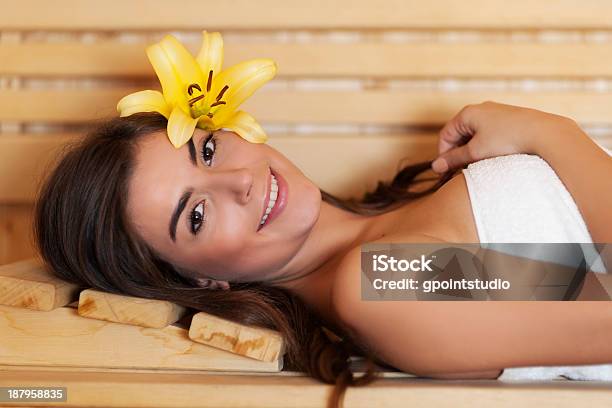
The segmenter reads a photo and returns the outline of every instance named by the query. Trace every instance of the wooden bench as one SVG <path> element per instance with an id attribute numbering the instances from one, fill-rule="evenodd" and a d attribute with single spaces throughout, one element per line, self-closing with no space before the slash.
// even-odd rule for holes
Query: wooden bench
<path id="1" fill-rule="evenodd" d="M 158 0 L 125 2 L 118 0 L 100 2 L 65 0 L 44 3 L 28 0 L 18 3 L 0 0 L 0 261 L 0 265 L 33 256 L 30 230 L 35 191 L 62 145 L 79 137 L 89 120 L 116 116 L 115 106 L 119 98 L 135 90 L 158 86 L 143 49 L 169 31 L 177 34 L 193 52 L 198 49 L 201 29 L 222 31 L 226 45 L 225 66 L 250 57 L 272 57 L 279 63 L 279 74 L 243 106 L 259 120 L 270 135 L 270 143 L 299 165 L 321 188 L 342 196 L 356 195 L 374 187 L 377 180 L 391 177 L 402 163 L 434 158 L 439 128 L 466 104 L 489 100 L 526 106 L 572 117 L 600 144 L 612 149 L 612 3 L 602 0 L 539 2 L 531 0 L 413 1 L 390 0 L 383 3 L 363 0 L 308 1 L 250 0 L 216 1 L 181 0 L 180 5 Z M 0 386 L 51 384 L 51 378 L 69 387 L 69 406 L 322 406 L 331 387 L 293 373 L 224 375 L 218 373 L 71 368 L 0 365 Z M 363 389 L 348 390 L 347 407 L 396 406 L 605 406 L 612 398 L 609 385 L 563 381 L 510 385 L 495 381 L 437 381 L 405 377 L 387 378 Z"/>

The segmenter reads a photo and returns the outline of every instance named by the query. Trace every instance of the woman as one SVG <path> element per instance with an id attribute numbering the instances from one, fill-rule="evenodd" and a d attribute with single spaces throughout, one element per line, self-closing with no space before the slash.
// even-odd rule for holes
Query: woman
<path id="1" fill-rule="evenodd" d="M 372 365 L 364 377 L 353 377 L 347 357 L 355 353 L 418 375 L 440 378 L 496 378 L 506 366 L 603 363 L 612 361 L 612 308 L 603 302 L 363 302 L 360 295 L 360 245 L 375 242 L 480 242 L 463 173 L 451 177 L 453 171 L 469 163 L 496 156 L 523 153 L 539 155 L 554 169 L 576 202 L 594 242 L 612 242 L 612 159 L 569 118 L 514 106 L 487 102 L 464 107 L 440 132 L 439 157 L 433 162 L 406 167 L 390 184 L 382 184 L 360 202 L 339 200 L 320 190 L 296 166 L 269 145 L 249 143 L 232 132 L 221 130 L 210 133 L 197 128 L 190 142 L 177 150 L 167 142 L 166 120 L 156 113 L 142 114 L 111 120 L 66 154 L 41 191 L 36 210 L 37 241 L 43 258 L 62 279 L 110 292 L 167 300 L 244 323 L 281 330 L 288 342 L 287 365 L 337 386 L 330 403 L 337 404 L 346 386 L 364 384 L 375 378 Z M 445 175 L 430 190 L 418 193 L 408 191 L 417 175 L 430 167 Z"/>

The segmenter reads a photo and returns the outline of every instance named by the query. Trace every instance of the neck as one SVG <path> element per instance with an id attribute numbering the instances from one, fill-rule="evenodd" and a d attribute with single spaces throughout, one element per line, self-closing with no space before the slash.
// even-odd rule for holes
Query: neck
<path id="1" fill-rule="evenodd" d="M 346 253 L 356 246 L 381 238 L 392 230 L 397 224 L 397 218 L 405 207 L 377 215 L 360 215 L 336 207 L 326 202 L 322 202 L 318 219 L 301 249 L 291 261 L 267 282 L 272 285 L 283 287 L 295 293 L 308 303 L 317 308 L 324 316 L 330 312 L 329 306 L 330 292 L 334 276 L 335 267 L 342 259 Z"/>
<path id="2" fill-rule="evenodd" d="M 319 216 L 306 241 L 295 257 L 280 270 L 270 282 L 275 283 L 286 282 L 295 280 L 302 276 L 310 274 L 326 263 L 337 254 L 342 253 L 358 244 L 361 237 L 367 234 L 370 225 L 377 216 L 366 216 L 352 213 L 338 208 L 326 202 L 322 202 Z"/>

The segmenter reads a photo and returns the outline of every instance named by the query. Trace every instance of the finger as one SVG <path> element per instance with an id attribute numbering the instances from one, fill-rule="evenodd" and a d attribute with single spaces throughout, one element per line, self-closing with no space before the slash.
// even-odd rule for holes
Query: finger
<path id="1" fill-rule="evenodd" d="M 432 170 L 438 173 L 444 173 L 449 170 L 458 168 L 474 161 L 474 159 L 471 154 L 468 145 L 464 145 L 452 149 L 440 155 L 432 164 Z"/>
<path id="2" fill-rule="evenodd" d="M 211 279 L 201 278 L 196 278 L 196 282 L 199 287 L 204 288 L 208 288 L 211 286 L 212 282 L 212 280 Z"/>
<path id="3" fill-rule="evenodd" d="M 199 287 L 203 288 L 212 289 L 219 289 L 228 290 L 230 286 L 228 282 L 226 281 L 219 281 L 206 278 L 196 278 L 196 281 Z"/>
<path id="4" fill-rule="evenodd" d="M 472 105 L 467 105 L 450 120 L 446 123 L 444 127 L 440 130 L 439 134 L 438 153 L 442 154 L 458 146 L 467 142 L 475 132 L 472 125 L 472 113 L 474 109 Z"/>

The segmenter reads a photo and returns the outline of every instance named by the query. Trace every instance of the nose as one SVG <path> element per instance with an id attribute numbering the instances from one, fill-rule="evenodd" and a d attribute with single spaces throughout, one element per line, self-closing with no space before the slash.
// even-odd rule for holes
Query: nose
<path id="1" fill-rule="evenodd" d="M 229 193 L 238 203 L 245 204 L 249 202 L 252 196 L 253 192 L 252 190 L 254 178 L 252 172 L 248 169 L 242 168 L 220 172 L 214 175 L 217 187 L 222 191 Z"/>

